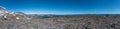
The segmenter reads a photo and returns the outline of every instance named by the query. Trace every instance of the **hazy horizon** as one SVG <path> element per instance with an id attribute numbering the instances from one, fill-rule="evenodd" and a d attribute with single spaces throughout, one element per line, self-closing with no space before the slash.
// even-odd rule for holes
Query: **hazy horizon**
<path id="1" fill-rule="evenodd" d="M 120 1 L 119 3 L 120 0 L 0 0 L 0 6 L 2 6 L 9 10 L 9 11 L 18 12 L 22 12 L 28 14 L 59 14 L 57 15 L 62 14 L 120 14 L 119 10 L 120 12 Z"/>

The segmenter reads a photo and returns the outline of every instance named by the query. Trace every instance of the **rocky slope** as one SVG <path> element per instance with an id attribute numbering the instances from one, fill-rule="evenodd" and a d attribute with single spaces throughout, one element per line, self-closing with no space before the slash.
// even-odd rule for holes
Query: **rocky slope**
<path id="1" fill-rule="evenodd" d="M 1 7 L 0 8 L 0 16 L 1 14 L 0 19 L 0 29 L 120 29 L 120 15 L 100 15 L 96 14 L 98 15 L 94 14 L 90 14 L 86 15 L 85 14 L 83 15 L 75 15 L 71 16 L 67 15 L 27 15 L 23 13 L 19 12 L 11 12 L 7 11 Z"/>

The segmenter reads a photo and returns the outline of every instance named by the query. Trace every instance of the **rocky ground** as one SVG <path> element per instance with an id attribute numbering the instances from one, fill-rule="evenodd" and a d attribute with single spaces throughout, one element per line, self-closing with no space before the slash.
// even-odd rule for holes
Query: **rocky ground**
<path id="1" fill-rule="evenodd" d="M 7 18 L 4 18 L 4 16 L 2 17 L 1 15 L 0 20 L 0 29 L 120 29 L 120 16 L 106 16 L 92 15 L 87 15 L 73 16 L 65 16 L 57 17 L 43 18 L 39 18 L 40 16 L 36 18 L 33 18 L 36 16 L 28 16 L 29 19 L 27 19 L 27 17 L 21 15 L 20 17 L 20 15 L 14 16 L 13 16 L 9 14 L 8 16 L 7 14 Z M 19 17 L 19 19 L 15 18 L 18 17 Z"/>
<path id="2" fill-rule="evenodd" d="M 37 15 L 33 14 L 35 15 L 30 15 L 19 12 L 8 12 L 4 11 L 6 12 L 3 11 L 2 12 L 0 7 L 0 11 L 1 12 L 3 13 L 0 13 L 0 25 L 0 29 L 120 29 L 120 14 L 116 15 L 116 14 L 111 15 L 109 14 L 88 14 L 74 15 Z"/>

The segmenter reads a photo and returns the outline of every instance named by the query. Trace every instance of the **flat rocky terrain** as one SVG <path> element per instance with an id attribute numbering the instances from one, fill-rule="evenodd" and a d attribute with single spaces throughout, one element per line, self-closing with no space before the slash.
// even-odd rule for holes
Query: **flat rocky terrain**
<path id="1" fill-rule="evenodd" d="M 9 14 L 8 13 L 7 18 L 4 18 L 4 16 L 1 16 L 0 19 L 0 29 L 120 29 L 120 16 L 118 15 L 93 15 L 95 14 L 89 15 L 84 15 L 70 16 L 63 16 L 57 17 L 59 16 L 56 17 L 48 15 L 50 16 L 46 15 L 46 16 L 41 15 L 43 16 L 39 15 L 28 15 L 22 16 L 24 15 L 15 14 L 18 16 L 13 16 Z M 18 17 L 19 17 L 19 19 L 15 18 Z"/>
<path id="2" fill-rule="evenodd" d="M 31 14 L 25 14 L 21 12 L 13 12 L 7 11 L 7 10 L 2 8 L 1 6 L 0 9 L 0 29 L 120 29 L 120 14 L 87 14 L 73 15 L 41 15 L 35 14 L 29 15 Z"/>

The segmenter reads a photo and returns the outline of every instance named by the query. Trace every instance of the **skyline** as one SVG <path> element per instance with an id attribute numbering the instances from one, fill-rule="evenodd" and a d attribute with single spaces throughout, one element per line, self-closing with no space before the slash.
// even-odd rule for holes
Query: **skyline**
<path id="1" fill-rule="evenodd" d="M 120 0 L 0 0 L 0 6 L 2 6 L 9 10 L 9 11 L 18 12 L 22 12 L 28 14 L 120 14 L 119 10 L 120 12 L 120 1 L 119 3 Z"/>

